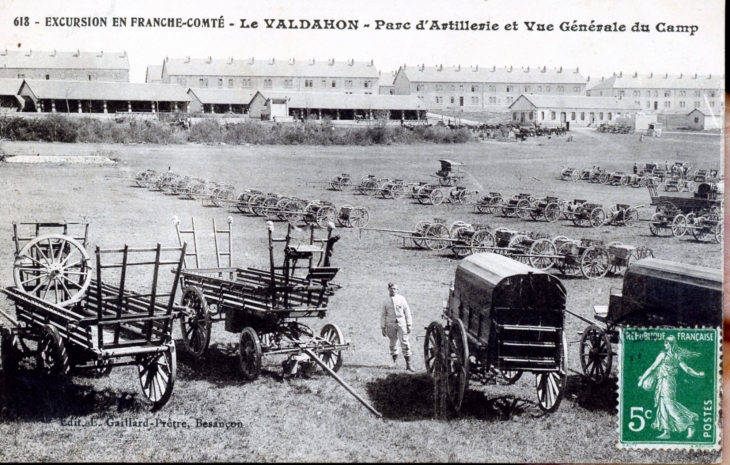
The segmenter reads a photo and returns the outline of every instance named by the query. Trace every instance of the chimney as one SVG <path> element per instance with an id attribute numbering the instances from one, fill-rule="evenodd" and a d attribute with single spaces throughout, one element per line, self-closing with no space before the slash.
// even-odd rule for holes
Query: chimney
<path id="1" fill-rule="evenodd" d="M 251 57 L 249 60 L 249 64 L 252 65 L 253 65 L 255 61 L 254 57 Z"/>
<path id="2" fill-rule="evenodd" d="M 229 64 L 231 64 L 232 65 L 234 61 L 234 58 L 232 57 L 230 57 L 228 63 Z"/>
<path id="3" fill-rule="evenodd" d="M 478 72 L 478 65 L 479 64 L 475 65 L 474 70 L 476 72 Z"/>
<path id="4" fill-rule="evenodd" d="M 618 77 L 621 78 L 622 78 L 622 71 L 620 72 Z"/>
<path id="5" fill-rule="evenodd" d="M 510 74 L 513 70 L 512 64 L 509 69 Z"/>
<path id="6" fill-rule="evenodd" d="M 563 70 L 562 65 L 559 69 L 558 73 L 562 73 L 562 68 Z"/>
<path id="7" fill-rule="evenodd" d="M 124 56 L 126 59 L 127 55 L 126 49 L 123 54 L 123 58 Z"/>
<path id="8" fill-rule="evenodd" d="M 653 72 L 651 72 L 649 78 L 653 78 Z"/>
<path id="9" fill-rule="evenodd" d="M 709 73 L 708 79 L 711 79 L 712 77 L 711 73 L 710 75 Z"/>
<path id="10" fill-rule="evenodd" d="M 77 49 L 77 52 L 75 56 L 78 57 L 80 57 L 80 50 Z"/>
<path id="11" fill-rule="evenodd" d="M 269 64 L 274 65 L 275 63 L 275 57 L 272 57 L 272 58 Z"/>
<path id="12" fill-rule="evenodd" d="M 294 60 L 297 60 L 293 57 L 291 60 L 291 65 L 295 65 L 296 61 Z"/>
<path id="13" fill-rule="evenodd" d="M 380 77 L 382 74 L 381 70 L 378 71 Z"/>
<path id="14" fill-rule="evenodd" d="M 103 50 L 101 50 L 100 53 L 99 57 L 103 57 Z"/>
<path id="15" fill-rule="evenodd" d="M 425 64 L 421 64 L 423 65 L 417 66 L 417 67 L 419 71 L 423 72 L 425 69 Z"/>
<path id="16" fill-rule="evenodd" d="M 634 76 L 632 77 L 637 78 L 638 78 L 638 72 L 635 72 Z"/>
<path id="17" fill-rule="evenodd" d="M 587 82 L 590 82 L 590 76 L 587 77 Z"/>
<path id="18" fill-rule="evenodd" d="M 678 79 L 682 79 L 683 77 L 683 73 L 680 73 L 680 74 Z"/>
<path id="19" fill-rule="evenodd" d="M 496 65 L 494 65 L 492 71 L 492 72 L 496 72 Z"/>
<path id="20" fill-rule="evenodd" d="M 666 73 L 664 78 L 667 79 L 668 79 L 668 73 Z"/>
<path id="21" fill-rule="evenodd" d="M 577 67 L 575 73 L 578 74 L 579 72 L 579 67 Z"/>
<path id="22" fill-rule="evenodd" d="M 335 62 L 334 58 L 330 59 L 332 60 L 329 60 L 328 64 L 331 66 L 334 66 Z"/>
<path id="23" fill-rule="evenodd" d="M 530 69 L 529 65 L 526 69 L 526 72 L 529 73 Z"/>
<path id="24" fill-rule="evenodd" d="M 544 66 L 541 71 L 542 73 L 546 73 L 546 66 Z"/>
<path id="25" fill-rule="evenodd" d="M 456 71 L 459 72 L 461 68 L 460 65 L 461 64 L 457 65 Z"/>
<path id="26" fill-rule="evenodd" d="M 370 67 L 374 66 L 374 61 L 372 58 L 369 64 L 369 66 L 372 66 Z"/>
<path id="27" fill-rule="evenodd" d="M 189 57 L 188 55 L 184 61 L 184 63 L 190 63 L 191 61 L 190 55 Z"/>
<path id="28" fill-rule="evenodd" d="M 438 71 L 442 71 L 443 70 L 443 66 L 441 63 L 437 68 Z"/>
<path id="29" fill-rule="evenodd" d="M 601 80 L 602 83 L 604 81 L 604 77 L 602 75 Z"/>
<path id="30" fill-rule="evenodd" d="M 311 63 L 310 61 L 309 65 L 315 65 L 315 59 L 311 59 Z"/>
<path id="31" fill-rule="evenodd" d="M 348 60 L 348 65 L 350 66 L 354 66 L 354 59 L 350 59 L 352 60 Z"/>
<path id="32" fill-rule="evenodd" d="M 169 60 L 170 59 L 166 56 L 164 60 L 164 61 L 166 64 Z"/>
<path id="33" fill-rule="evenodd" d="M 212 63 L 212 56 L 209 56 L 207 59 L 207 63 L 210 64 Z"/>
<path id="34" fill-rule="evenodd" d="M 26 56 L 32 56 L 32 49 L 31 49 Z"/>
<path id="35" fill-rule="evenodd" d="M 697 79 L 698 75 L 696 72 L 693 78 L 693 79 Z"/>

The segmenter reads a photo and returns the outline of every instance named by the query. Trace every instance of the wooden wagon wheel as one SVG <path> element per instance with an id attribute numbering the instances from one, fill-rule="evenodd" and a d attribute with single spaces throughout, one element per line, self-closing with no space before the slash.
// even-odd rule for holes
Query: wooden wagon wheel
<path id="1" fill-rule="evenodd" d="M 248 207 L 251 212 L 252 213 L 257 216 L 264 216 L 264 204 L 265 196 L 258 194 L 260 195 L 255 195 L 248 199 Z"/>
<path id="2" fill-rule="evenodd" d="M 450 237 L 454 238 L 458 238 L 460 236 L 457 236 L 457 231 L 462 229 L 465 228 L 469 228 L 468 224 L 462 221 L 456 221 L 450 225 L 449 229 L 449 233 Z"/>
<path id="3" fill-rule="evenodd" d="M 334 223 L 336 220 L 336 211 L 334 206 L 328 205 L 324 205 L 319 208 L 315 216 L 315 221 L 321 228 L 326 229 L 329 223 Z"/>
<path id="4" fill-rule="evenodd" d="M 713 237 L 716 243 L 721 244 L 723 243 L 723 224 L 721 219 L 717 224 L 714 231 L 714 235 Z"/>
<path id="5" fill-rule="evenodd" d="M 606 221 L 607 216 L 604 210 L 600 207 L 596 207 L 591 211 L 590 216 L 590 225 L 595 228 L 601 227 Z"/>
<path id="6" fill-rule="evenodd" d="M 442 190 L 437 188 L 438 189 L 433 189 L 429 195 L 429 202 L 433 205 L 439 205 L 443 202 L 444 198 L 444 195 Z"/>
<path id="7" fill-rule="evenodd" d="M 560 348 L 559 363 L 559 367 L 557 372 L 544 372 L 536 374 L 536 387 L 539 405 L 542 410 L 548 413 L 555 411 L 560 405 L 564 392 L 567 380 L 567 343 L 564 333 L 562 339 L 562 347 Z"/>
<path id="8" fill-rule="evenodd" d="M 673 219 L 671 226 L 671 232 L 674 237 L 681 237 L 685 235 L 687 231 L 687 219 L 684 215 L 680 214 Z"/>
<path id="9" fill-rule="evenodd" d="M 52 234 L 36 237 L 25 245 L 15 257 L 13 274 L 15 285 L 27 293 L 35 295 L 45 301 L 64 307 L 79 301 L 84 297 L 91 281 L 91 273 L 88 265 L 89 257 L 83 245 L 71 237 L 58 234 Z"/>
<path id="10" fill-rule="evenodd" d="M 350 217 L 351 213 L 354 208 L 351 204 L 345 204 L 340 207 L 337 212 L 337 223 L 342 227 L 352 227 L 350 223 Z"/>
<path id="11" fill-rule="evenodd" d="M 692 234 L 696 241 L 701 241 L 705 239 L 710 232 L 710 228 L 706 224 L 706 220 L 717 221 L 719 225 L 719 222 L 723 220 L 716 215 L 709 215 L 700 217 L 699 221 L 695 221 L 695 227 L 691 228 Z M 715 228 L 713 227 L 712 229 L 714 237 L 714 232 Z"/>
<path id="12" fill-rule="evenodd" d="M 672 230 L 668 228 L 663 227 L 663 213 L 654 213 L 651 218 L 649 226 L 650 232 L 655 236 L 666 236 L 672 234 Z"/>
<path id="13" fill-rule="evenodd" d="M 628 175 L 621 175 L 619 182 L 620 186 L 624 186 L 628 185 L 629 179 Z"/>
<path id="14" fill-rule="evenodd" d="M 563 257 L 557 261 L 558 268 L 565 276 L 577 276 L 581 270 L 579 257 L 573 254 L 572 251 L 574 244 L 571 242 L 563 242 L 558 248 L 558 254 Z"/>
<path id="15" fill-rule="evenodd" d="M 570 179 L 573 181 L 578 181 L 580 178 L 580 172 L 577 170 L 573 170 L 570 175 Z"/>
<path id="16" fill-rule="evenodd" d="M 653 250 L 647 247 L 640 246 L 633 250 L 627 259 L 627 267 L 633 263 L 639 260 L 646 258 L 654 258 Z"/>
<path id="17" fill-rule="evenodd" d="M 609 182 L 610 178 L 610 176 L 608 172 L 602 172 L 598 177 L 598 182 L 602 184 L 605 184 Z"/>
<path id="18" fill-rule="evenodd" d="M 443 239 L 450 239 L 449 231 L 445 224 L 441 223 L 434 223 L 426 228 L 424 235 L 424 246 L 429 250 L 442 250 L 449 246 L 450 241 Z"/>
<path id="19" fill-rule="evenodd" d="M 543 214 L 546 220 L 551 223 L 557 222 L 560 218 L 561 212 L 561 207 L 556 203 L 550 203 L 544 208 Z"/>
<path id="20" fill-rule="evenodd" d="M 427 374 L 431 375 L 434 371 L 434 367 L 437 362 L 437 358 L 439 355 L 439 351 L 443 346 L 443 344 L 446 339 L 446 334 L 444 329 L 440 322 L 435 321 L 430 323 L 427 328 L 424 343 L 424 361 Z"/>
<path id="21" fill-rule="evenodd" d="M 590 225 L 590 214 L 584 211 L 580 211 L 572 214 L 571 219 L 574 225 L 579 226 L 585 226 Z"/>
<path id="22" fill-rule="evenodd" d="M 469 348 L 465 329 L 462 322 L 457 319 L 452 320 L 450 329 L 447 340 L 447 357 L 446 361 L 447 377 L 447 392 L 452 405 L 456 412 L 460 411 L 468 386 L 470 371 Z"/>
<path id="23" fill-rule="evenodd" d="M 183 292 L 182 305 L 187 308 L 182 314 L 180 320 L 180 325 L 182 336 L 183 345 L 186 350 L 196 358 L 202 357 L 208 349 L 210 341 L 211 325 L 211 318 L 209 309 L 203 293 L 197 287 L 187 287 Z"/>
<path id="24" fill-rule="evenodd" d="M 370 219 L 368 210 L 363 207 L 359 206 L 353 208 L 350 212 L 349 216 L 348 221 L 349 226 L 355 228 L 362 228 L 366 227 Z"/>
<path id="25" fill-rule="evenodd" d="M 521 219 L 526 219 L 530 215 L 531 211 L 531 207 L 530 202 L 526 199 L 520 199 L 517 203 L 515 210 L 515 215 Z"/>
<path id="26" fill-rule="evenodd" d="M 64 375 L 69 372 L 69 358 L 64 341 L 55 327 L 49 324 L 47 324 L 42 327 L 39 347 L 40 365 L 39 367 L 45 375 L 55 376 Z"/>
<path id="27" fill-rule="evenodd" d="M 177 363 L 175 346 L 173 342 L 166 344 L 167 350 L 160 352 L 138 356 L 137 361 L 139 378 L 143 394 L 153 405 L 155 409 L 162 407 L 168 402 L 172 394 L 176 377 L 176 367 Z"/>
<path id="28" fill-rule="evenodd" d="M 464 189 L 459 192 L 458 200 L 460 204 L 466 204 L 470 203 L 474 200 L 475 194 L 476 193 L 472 191 L 467 189 Z"/>
<path id="29" fill-rule="evenodd" d="M 281 199 L 277 197 L 268 197 L 263 201 L 261 210 L 264 217 L 268 219 L 274 219 L 277 215 L 276 216 L 277 210 L 277 206 Z"/>
<path id="30" fill-rule="evenodd" d="M 557 250 L 554 244 L 549 239 L 539 239 L 533 243 L 529 251 L 529 262 L 531 267 L 544 271 L 550 269 L 555 263 L 555 259 L 553 256 L 557 255 Z"/>
<path id="31" fill-rule="evenodd" d="M 326 324 L 322 329 L 319 336 L 330 346 L 344 345 L 345 341 L 343 334 L 338 326 L 334 324 Z M 325 365 L 333 371 L 336 372 L 340 369 L 343 363 L 342 349 L 335 350 L 329 350 L 321 354 L 321 358 Z"/>
<path id="32" fill-rule="evenodd" d="M 394 185 L 391 189 L 391 194 L 392 198 L 397 200 L 403 198 L 406 194 L 406 190 L 405 186 L 401 185 Z"/>
<path id="33" fill-rule="evenodd" d="M 480 229 L 474 233 L 471 237 L 471 243 L 469 244 L 471 247 L 471 253 L 476 253 L 487 252 L 494 247 L 497 241 L 494 239 L 494 235 L 489 231 L 485 229 Z"/>
<path id="34" fill-rule="evenodd" d="M 498 207 L 502 204 L 503 200 L 501 196 L 499 197 L 494 197 L 489 200 L 488 212 L 491 213 L 496 213 Z"/>
<path id="35" fill-rule="evenodd" d="M 516 383 L 521 377 L 523 373 L 521 370 L 510 370 L 500 369 L 499 371 L 502 380 L 505 384 L 510 385 Z"/>
<path id="36" fill-rule="evenodd" d="M 245 327 L 240 334 L 239 343 L 239 361 L 242 372 L 245 378 L 251 381 L 256 379 L 260 374 L 262 363 L 262 353 L 259 339 L 255 330 L 250 327 Z"/>
<path id="37" fill-rule="evenodd" d="M 595 246 L 589 246 L 583 253 L 580 260 L 580 269 L 583 276 L 588 279 L 596 279 L 604 277 L 608 273 L 610 266 L 610 259 L 607 251 L 603 247 Z"/>
<path id="38" fill-rule="evenodd" d="M 529 252 L 530 244 L 529 245 L 530 238 L 524 235 L 517 235 L 511 239 L 508 245 L 508 248 L 512 249 L 516 249 L 518 251 L 510 252 L 509 257 L 524 264 L 529 264 L 530 260 L 529 256 Z"/>
<path id="39" fill-rule="evenodd" d="M 595 325 L 589 325 L 583 332 L 580 342 L 580 357 L 581 367 L 584 374 L 589 380 L 595 383 L 601 383 L 608 377 L 611 371 L 612 361 L 612 351 L 610 342 L 607 335 L 604 330 Z"/>
<path id="40" fill-rule="evenodd" d="M 631 207 L 625 212 L 624 217 L 624 224 L 629 227 L 635 226 L 638 222 L 639 218 L 639 214 L 637 208 Z"/>
<path id="41" fill-rule="evenodd" d="M 414 232 L 411 238 L 415 246 L 422 249 L 426 249 L 425 237 L 425 233 L 432 223 L 427 220 L 422 220 L 417 223 L 415 227 Z"/>

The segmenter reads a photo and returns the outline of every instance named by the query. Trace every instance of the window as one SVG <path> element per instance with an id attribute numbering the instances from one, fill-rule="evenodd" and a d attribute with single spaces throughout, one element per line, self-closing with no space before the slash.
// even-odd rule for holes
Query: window
<path id="1" fill-rule="evenodd" d="M 514 86 L 508 86 L 510 85 L 506 86 L 506 92 L 509 93 L 512 91 L 513 87 Z"/>
<path id="2" fill-rule="evenodd" d="M 550 86 L 548 86 L 550 85 L 546 86 L 546 92 L 550 92 L 551 90 Z"/>
<path id="3" fill-rule="evenodd" d="M 264 79 L 264 88 L 271 88 L 272 86 L 272 79 Z"/>
<path id="4" fill-rule="evenodd" d="M 367 80 L 365 81 L 364 82 L 364 88 L 371 88 L 372 86 L 372 81 L 368 80 Z"/>
<path id="5" fill-rule="evenodd" d="M 187 79 L 183 77 L 178 77 L 178 83 L 183 86 L 186 86 L 187 82 Z"/>
<path id="6" fill-rule="evenodd" d="M 450 98 L 450 103 L 453 104 L 455 103 L 455 98 L 456 97 L 452 96 Z"/>
<path id="7" fill-rule="evenodd" d="M 651 102 L 649 101 L 646 102 L 646 107 L 650 109 L 651 107 Z"/>
<path id="8" fill-rule="evenodd" d="M 231 88 L 234 86 L 234 82 L 233 79 L 228 79 L 228 87 Z"/>
<path id="9" fill-rule="evenodd" d="M 207 87 L 207 79 L 204 78 L 200 78 L 199 81 L 199 87 Z"/>
<path id="10" fill-rule="evenodd" d="M 311 80 L 305 80 L 305 88 L 312 88 L 313 86 L 313 80 L 309 79 Z"/>
<path id="11" fill-rule="evenodd" d="M 664 104 L 664 108 L 671 108 L 671 102 L 669 101 L 665 101 Z"/>
<path id="12" fill-rule="evenodd" d="M 443 97 L 441 96 L 436 96 L 435 99 L 436 104 L 442 104 L 443 102 Z"/>
<path id="13" fill-rule="evenodd" d="M 25 74 L 18 74 L 17 77 L 18 75 L 18 79 L 25 79 Z"/>
<path id="14" fill-rule="evenodd" d="M 477 85 L 471 85 L 471 92 L 478 92 L 479 90 L 479 86 Z"/>
<path id="15" fill-rule="evenodd" d="M 289 88 L 293 87 L 293 79 L 285 79 L 284 82 L 284 87 Z"/>
<path id="16" fill-rule="evenodd" d="M 324 88 L 328 87 L 327 86 L 327 81 L 323 79 L 322 81 L 321 79 L 321 86 Z"/>
<path id="17" fill-rule="evenodd" d="M 443 89 L 443 85 L 439 84 L 438 83 L 435 87 L 435 89 L 437 92 L 441 92 Z"/>
<path id="18" fill-rule="evenodd" d="M 694 108 L 698 108 L 700 107 L 700 103 L 699 101 L 695 101 L 694 104 Z"/>
<path id="19" fill-rule="evenodd" d="M 88 80 L 91 81 L 92 81 L 92 75 L 90 74 L 88 75 L 86 76 L 88 76 Z"/>
<path id="20" fill-rule="evenodd" d="M 538 86 L 538 92 L 541 93 L 542 91 L 542 86 Z"/>
<path id="21" fill-rule="evenodd" d="M 545 113 L 544 111 L 540 113 L 540 119 L 543 120 L 545 119 Z"/>
<path id="22" fill-rule="evenodd" d="M 529 93 L 531 91 L 531 87 L 529 86 L 524 86 L 524 91 L 525 93 Z"/>
<path id="23" fill-rule="evenodd" d="M 603 91 L 600 91 L 599 94 L 599 96 L 603 96 Z"/>
<path id="24" fill-rule="evenodd" d="M 557 92 L 559 93 L 563 93 L 564 91 L 564 86 L 558 86 Z"/>
<path id="25" fill-rule="evenodd" d="M 497 100 L 496 97 L 489 97 L 489 104 L 494 104 L 498 103 L 495 101 Z"/>
<path id="26" fill-rule="evenodd" d="M 699 117 L 695 117 L 694 119 L 694 123 L 699 123 Z"/>
<path id="27" fill-rule="evenodd" d="M 715 102 L 713 101 L 711 102 L 710 103 L 710 107 L 713 108 L 714 108 L 715 104 Z"/>
<path id="28" fill-rule="evenodd" d="M 712 98 L 716 97 L 715 96 L 715 91 L 710 91 L 709 93 L 709 97 Z"/>
<path id="29" fill-rule="evenodd" d="M 556 113 L 555 111 L 551 111 L 550 116 L 551 116 L 551 120 L 556 120 Z"/>
<path id="30" fill-rule="evenodd" d="M 459 91 L 462 92 L 464 91 L 464 86 L 462 85 L 459 86 Z"/>
<path id="31" fill-rule="evenodd" d="M 599 112 L 599 120 L 603 120 L 604 119 L 603 116 L 603 112 Z"/>
<path id="32" fill-rule="evenodd" d="M 651 91 L 647 91 L 646 94 L 647 97 L 651 97 Z"/>
<path id="33" fill-rule="evenodd" d="M 471 103 L 474 104 L 478 104 L 479 102 L 479 98 L 475 96 L 474 95 L 471 99 Z"/>
<path id="34" fill-rule="evenodd" d="M 585 121 L 585 112 L 581 112 L 580 115 L 580 119 L 581 121 Z"/>
<path id="35" fill-rule="evenodd" d="M 246 78 L 244 79 L 243 80 L 243 87 L 248 88 L 252 87 L 252 81 L 250 78 Z"/>
<path id="36" fill-rule="evenodd" d="M 679 91 L 679 96 L 682 97 L 686 97 L 686 91 Z"/>
<path id="37" fill-rule="evenodd" d="M 576 93 L 580 93 L 581 91 L 581 87 L 579 86 L 574 86 L 573 90 L 575 94 Z"/>
<path id="38" fill-rule="evenodd" d="M 332 88 L 336 88 L 336 81 L 334 80 L 331 81 L 331 86 Z"/>
<path id="39" fill-rule="evenodd" d="M 671 97 L 671 91 L 665 91 L 664 93 L 664 97 Z"/>
<path id="40" fill-rule="evenodd" d="M 416 91 L 419 92 L 423 92 L 425 87 L 424 85 L 417 85 L 416 87 Z"/>
<path id="41" fill-rule="evenodd" d="M 218 88 L 219 87 L 223 87 L 223 80 L 224 79 L 221 78 L 217 79 Z"/>
<path id="42" fill-rule="evenodd" d="M 624 97 L 625 95 L 625 91 L 620 91 L 619 93 L 619 97 Z"/>
<path id="43" fill-rule="evenodd" d="M 685 108 L 686 107 L 686 103 L 684 101 L 680 101 L 679 103 L 679 107 L 681 108 Z"/>
<path id="44" fill-rule="evenodd" d="M 488 92 L 496 92 L 496 86 L 489 86 L 488 90 L 490 91 Z"/>
<path id="45" fill-rule="evenodd" d="M 508 104 L 509 104 L 513 103 L 514 99 L 513 97 L 507 97 L 506 102 Z"/>
<path id="46" fill-rule="evenodd" d="M 575 112 L 571 112 L 571 121 L 575 121 L 576 119 L 576 114 Z"/>
<path id="47" fill-rule="evenodd" d="M 450 91 L 453 91 L 451 92 L 455 91 L 455 85 L 451 85 L 450 87 Z"/>
<path id="48" fill-rule="evenodd" d="M 610 112 L 608 112 L 608 119 L 609 121 L 612 120 L 612 113 Z"/>

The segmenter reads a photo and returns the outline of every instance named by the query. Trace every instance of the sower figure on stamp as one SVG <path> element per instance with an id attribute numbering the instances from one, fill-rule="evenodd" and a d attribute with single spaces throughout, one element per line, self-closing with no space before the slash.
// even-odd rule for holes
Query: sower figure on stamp
<path id="1" fill-rule="evenodd" d="M 699 378 L 705 376 L 703 371 L 698 372 L 686 365 L 686 360 L 700 355 L 677 346 L 675 336 L 668 336 L 664 344 L 664 350 L 659 354 L 654 362 L 639 379 L 639 386 L 646 390 L 655 390 L 655 396 L 654 402 L 656 409 L 655 418 L 652 424 L 652 428 L 663 432 L 657 438 L 662 439 L 668 439 L 671 433 L 687 431 L 687 438 L 692 438 L 695 431 L 694 424 L 699 421 L 699 414 L 692 412 L 676 400 L 677 378 L 680 369 L 691 376 Z"/>
<path id="2" fill-rule="evenodd" d="M 411 372 L 415 372 L 411 363 L 411 351 L 409 339 L 412 325 L 412 318 L 410 309 L 406 300 L 402 295 L 398 294 L 398 286 L 394 283 L 388 283 L 389 297 L 383 302 L 380 321 L 383 336 L 388 336 L 390 344 L 390 352 L 394 365 L 396 364 L 399 352 L 398 343 L 400 343 L 406 363 L 406 369 Z"/>

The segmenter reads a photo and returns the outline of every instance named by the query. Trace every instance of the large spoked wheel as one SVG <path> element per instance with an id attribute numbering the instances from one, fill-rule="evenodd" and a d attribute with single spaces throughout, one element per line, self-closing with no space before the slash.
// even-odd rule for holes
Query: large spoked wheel
<path id="1" fill-rule="evenodd" d="M 530 262 L 529 251 L 531 246 L 531 242 L 530 238 L 524 235 L 517 235 L 511 239 L 508 245 L 508 249 L 515 249 L 510 251 L 510 258 L 525 264 L 529 264 Z"/>
<path id="2" fill-rule="evenodd" d="M 610 266 L 610 261 L 608 253 L 604 248 L 596 246 L 592 246 L 587 248 L 581 257 L 580 264 L 581 272 L 586 279 L 598 279 L 603 277 L 608 273 Z"/>
<path id="3" fill-rule="evenodd" d="M 331 222 L 334 223 L 336 219 L 336 211 L 334 207 L 330 205 L 325 205 L 318 210 L 316 214 L 316 222 L 321 228 L 326 229 L 328 224 Z"/>
<path id="4" fill-rule="evenodd" d="M 555 246 L 549 239 L 539 239 L 533 243 L 529 251 L 529 262 L 531 267 L 544 271 L 549 269 L 554 265 L 555 261 L 554 256 L 558 253 Z"/>
<path id="5" fill-rule="evenodd" d="M 339 346 L 344 344 L 345 340 L 343 334 L 338 326 L 334 324 L 326 324 L 322 329 L 319 336 L 330 346 Z M 327 367 L 336 373 L 340 369 L 343 363 L 342 349 L 334 349 L 332 350 L 327 350 L 321 354 L 321 358 Z"/>
<path id="6" fill-rule="evenodd" d="M 444 198 L 444 194 L 442 190 L 440 189 L 433 189 L 429 195 L 429 200 L 432 205 L 439 205 L 443 202 Z"/>
<path id="7" fill-rule="evenodd" d="M 468 387 L 469 373 L 469 349 L 467 343 L 467 338 L 465 328 L 460 320 L 453 319 L 447 340 L 447 344 L 448 350 L 446 363 L 447 375 L 447 392 L 452 405 L 456 412 L 460 411 Z"/>
<path id="8" fill-rule="evenodd" d="M 483 229 L 475 232 L 472 237 L 471 244 L 471 253 L 475 253 L 486 252 L 495 247 L 496 241 L 494 236 L 489 230 Z"/>
<path id="9" fill-rule="evenodd" d="M 439 251 L 444 249 L 450 245 L 450 237 L 448 228 L 443 223 L 434 223 L 427 228 L 425 232 L 425 237 L 424 244 L 427 249 Z"/>
<path id="10" fill-rule="evenodd" d="M 239 361 L 242 372 L 245 378 L 252 381 L 256 379 L 260 374 L 262 363 L 262 353 L 259 339 L 254 329 L 250 327 L 245 327 L 240 335 L 239 342 Z"/>
<path id="11" fill-rule="evenodd" d="M 519 370 L 508 370 L 500 369 L 499 372 L 501 376 L 501 380 L 506 384 L 510 385 L 516 383 L 522 376 L 523 372 Z"/>
<path id="12" fill-rule="evenodd" d="M 626 212 L 624 218 L 624 224 L 629 227 L 633 227 L 638 223 L 639 219 L 639 214 L 637 209 L 631 206 Z"/>
<path id="13" fill-rule="evenodd" d="M 672 235 L 679 238 L 685 235 L 687 231 L 687 220 L 685 216 L 679 213 L 672 222 L 671 229 Z"/>
<path id="14" fill-rule="evenodd" d="M 546 206 L 543 214 L 546 220 L 551 223 L 557 222 L 560 218 L 561 208 L 557 203 L 551 203 Z"/>
<path id="15" fill-rule="evenodd" d="M 611 345 L 607 335 L 604 330 L 599 327 L 594 325 L 589 325 L 584 331 L 580 341 L 580 357 L 581 367 L 584 374 L 589 380 L 595 383 L 600 383 L 606 380 L 611 371 L 612 363 L 612 354 Z"/>
<path id="16" fill-rule="evenodd" d="M 19 288 L 44 300 L 63 307 L 79 301 L 84 297 L 91 281 L 91 273 L 88 265 L 89 257 L 83 245 L 68 236 L 57 234 L 50 234 L 37 237 L 25 245 L 15 257 L 13 274 L 15 285 Z"/>
<path id="17" fill-rule="evenodd" d="M 658 237 L 665 236 L 673 235 L 673 231 L 670 225 L 663 220 L 663 213 L 653 213 L 649 227 L 651 234 Z"/>
<path id="18" fill-rule="evenodd" d="M 547 413 L 554 412 L 560 405 L 565 389 L 567 378 L 567 342 L 564 334 L 562 340 L 562 347 L 560 352 L 559 369 L 557 372 L 548 372 L 538 373 L 536 377 L 536 384 L 538 403 L 541 409 Z"/>
<path id="19" fill-rule="evenodd" d="M 590 216 L 590 225 L 595 228 L 601 227 L 606 221 L 606 213 L 601 207 L 597 207 L 591 211 Z"/>
<path id="20" fill-rule="evenodd" d="M 704 240 L 708 234 L 708 229 L 702 225 L 702 223 L 699 224 L 699 225 L 691 229 L 691 232 L 695 240 L 700 241 Z"/>
<path id="21" fill-rule="evenodd" d="M 186 311 L 182 315 L 180 322 L 180 326 L 182 334 L 183 345 L 188 352 L 196 358 L 202 357 L 208 349 L 210 341 L 211 325 L 211 320 L 209 308 L 201 291 L 198 288 L 190 287 L 184 290 L 182 305 L 186 307 Z"/>
<path id="22" fill-rule="evenodd" d="M 522 199 L 517 202 L 515 212 L 516 216 L 522 219 L 526 219 L 531 213 L 531 208 L 530 203 L 527 199 Z"/>
<path id="23" fill-rule="evenodd" d="M 719 221 L 716 226 L 714 232 L 714 237 L 713 237 L 716 243 L 721 244 L 722 244 L 723 240 L 723 225 L 722 221 Z"/>
<path id="24" fill-rule="evenodd" d="M 145 397 L 152 403 L 154 408 L 158 408 L 164 406 L 169 400 L 172 394 L 176 377 L 176 351 L 173 343 L 168 343 L 166 351 L 141 356 L 137 359 L 138 371 L 142 391 Z"/>
<path id="25" fill-rule="evenodd" d="M 43 374 L 51 376 L 58 376 L 67 374 L 69 371 L 69 360 L 64 341 L 55 327 L 50 325 L 43 325 L 39 348 L 40 362 L 40 368 Z"/>
<path id="26" fill-rule="evenodd" d="M 424 343 L 424 361 L 427 374 L 431 375 L 437 362 L 437 358 L 446 338 L 445 331 L 440 322 L 431 322 L 427 328 Z"/>
<path id="27" fill-rule="evenodd" d="M 565 276 L 577 276 L 581 270 L 579 257 L 573 254 L 573 242 L 563 242 L 558 248 L 558 255 L 563 256 L 558 262 L 558 268 Z"/>
<path id="28" fill-rule="evenodd" d="M 575 182 L 576 180 L 577 182 L 580 178 L 580 172 L 577 170 L 573 170 L 570 175 L 571 180 Z"/>
<path id="29" fill-rule="evenodd" d="M 494 197 L 489 200 L 488 212 L 491 213 L 496 213 L 497 210 L 502 203 L 502 197 Z"/>

